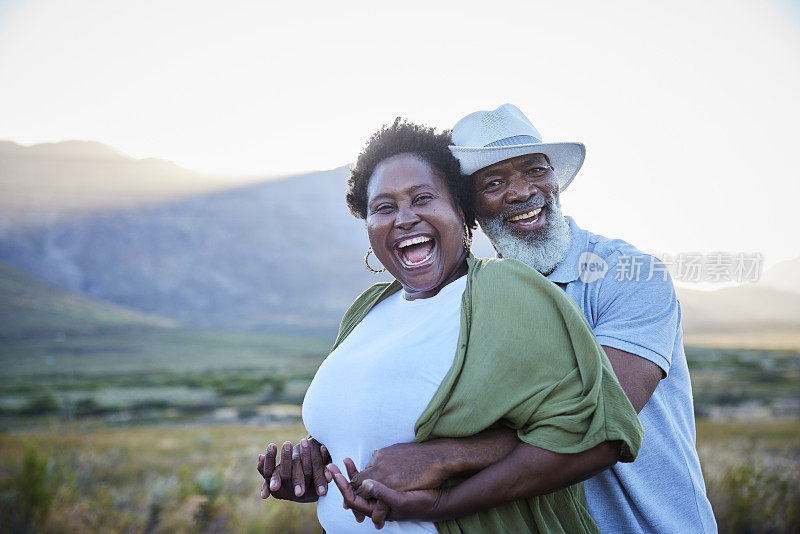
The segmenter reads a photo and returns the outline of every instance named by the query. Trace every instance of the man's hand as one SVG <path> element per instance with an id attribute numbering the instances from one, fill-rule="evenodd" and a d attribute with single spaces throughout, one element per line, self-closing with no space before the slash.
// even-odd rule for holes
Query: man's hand
<path id="1" fill-rule="evenodd" d="M 486 430 L 468 438 L 444 438 L 421 443 L 400 443 L 373 452 L 371 460 L 361 472 L 351 476 L 354 487 L 358 488 L 363 481 L 369 479 L 376 481 L 389 488 L 401 492 L 406 491 L 437 488 L 446 480 L 455 476 L 467 476 L 475 473 L 501 459 L 511 452 L 520 442 L 515 431 L 506 427 L 500 427 Z"/>
<path id="2" fill-rule="evenodd" d="M 331 475 L 325 469 L 326 463 L 330 462 L 330 457 L 325 447 L 312 438 L 303 440 L 293 447 L 290 441 L 285 442 L 281 450 L 281 462 L 276 467 L 277 447 L 274 443 L 270 443 L 265 454 L 259 456 L 257 469 L 264 479 L 261 490 L 261 499 L 266 499 L 271 495 L 276 498 L 301 502 L 309 502 L 316 501 L 318 497 L 326 494 Z"/>
<path id="3" fill-rule="evenodd" d="M 391 489 L 402 492 L 412 490 L 436 488 L 453 475 L 447 470 L 448 450 L 444 440 L 435 440 L 424 443 L 399 443 L 373 452 L 371 460 L 361 472 L 356 472 L 351 481 L 356 489 L 367 479 L 374 480 Z"/>
<path id="4" fill-rule="evenodd" d="M 356 517 L 357 522 L 362 522 L 365 516 L 371 517 L 376 528 L 381 530 L 386 520 L 394 521 L 399 520 L 430 520 L 437 517 L 437 507 L 442 494 L 442 490 L 423 490 L 399 492 L 389 488 L 379 482 L 369 479 L 364 480 L 358 490 L 354 490 L 352 480 L 358 473 L 351 459 L 347 458 L 344 461 L 352 482 L 348 481 L 335 465 L 329 465 L 328 469 L 333 475 L 333 479 L 343 496 L 345 508 L 351 509 Z"/>

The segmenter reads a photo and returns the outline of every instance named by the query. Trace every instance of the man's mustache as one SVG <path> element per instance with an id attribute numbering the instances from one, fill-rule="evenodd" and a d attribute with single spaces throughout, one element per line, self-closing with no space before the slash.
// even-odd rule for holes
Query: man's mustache
<path id="1" fill-rule="evenodd" d="M 517 205 L 512 209 L 505 210 L 497 217 L 503 221 L 520 213 L 546 207 L 551 208 L 554 202 L 554 198 L 552 195 L 547 197 L 541 196 L 532 198 L 523 203 Z"/>

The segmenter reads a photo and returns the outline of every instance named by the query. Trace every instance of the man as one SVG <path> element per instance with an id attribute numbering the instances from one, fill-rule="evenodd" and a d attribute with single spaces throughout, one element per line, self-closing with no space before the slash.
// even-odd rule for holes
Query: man
<path id="1" fill-rule="evenodd" d="M 716 524 L 706 494 L 696 450 L 691 388 L 682 342 L 679 307 L 671 281 L 660 262 L 620 240 L 612 240 L 581 230 L 572 219 L 565 219 L 560 212 L 560 192 L 570 183 L 582 165 L 585 151 L 580 143 L 541 143 L 541 136 L 520 110 L 508 103 L 495 110 L 472 113 L 454 126 L 452 151 L 475 186 L 477 219 L 500 255 L 525 262 L 558 285 L 578 304 L 609 358 L 623 388 L 639 415 L 646 432 L 638 459 L 632 464 L 617 464 L 584 483 L 590 511 L 602 532 L 716 532 Z M 439 440 L 418 444 L 399 444 L 375 452 L 372 461 L 362 472 L 350 472 L 354 487 L 369 478 L 399 491 L 367 492 L 384 501 L 402 506 L 403 491 L 434 487 L 450 476 L 475 472 L 510 453 L 517 438 L 512 431 L 498 429 L 460 440 Z M 567 481 L 578 482 L 591 472 L 592 457 L 576 455 L 574 461 L 588 463 L 570 475 L 542 471 L 539 492 L 548 492 Z"/>
<path id="2" fill-rule="evenodd" d="M 584 483 L 591 514 L 603 532 L 716 532 L 716 526 L 704 484 L 695 447 L 695 431 L 690 380 L 682 342 L 679 305 L 670 278 L 659 261 L 620 240 L 611 240 L 580 229 L 572 218 L 565 219 L 560 212 L 560 193 L 571 182 L 583 162 L 584 148 L 578 143 L 541 143 L 541 135 L 519 109 L 508 103 L 495 110 L 475 112 L 458 122 L 453 130 L 453 152 L 462 164 L 462 172 L 472 176 L 476 197 L 476 213 L 479 223 L 500 255 L 523 261 L 563 288 L 582 311 L 608 356 L 622 386 L 638 413 L 646 433 L 639 457 L 633 464 L 618 464 Z"/>

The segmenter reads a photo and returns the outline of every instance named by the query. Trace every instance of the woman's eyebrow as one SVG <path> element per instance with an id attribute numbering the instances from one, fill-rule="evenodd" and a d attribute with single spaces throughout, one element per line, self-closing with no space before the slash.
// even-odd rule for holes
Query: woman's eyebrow
<path id="1" fill-rule="evenodd" d="M 421 184 L 412 186 L 402 191 L 408 194 L 412 194 L 420 189 L 427 188 L 433 188 L 428 184 Z M 376 195 L 370 200 L 370 204 L 376 200 L 383 198 L 393 198 L 393 194 L 388 192 L 384 192 Z"/>
<path id="2" fill-rule="evenodd" d="M 413 193 L 419 190 L 420 189 L 428 188 L 432 188 L 432 186 L 428 184 L 420 184 L 413 186 L 409 187 L 406 191 L 409 193 Z"/>

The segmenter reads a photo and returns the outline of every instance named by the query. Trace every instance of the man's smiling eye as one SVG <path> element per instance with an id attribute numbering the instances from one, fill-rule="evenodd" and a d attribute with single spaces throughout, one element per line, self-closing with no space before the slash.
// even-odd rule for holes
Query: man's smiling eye
<path id="1" fill-rule="evenodd" d="M 501 185 L 501 181 L 499 180 L 490 180 L 484 184 L 483 189 L 485 191 L 492 191 L 498 189 Z"/>
<path id="2" fill-rule="evenodd" d="M 424 193 L 419 195 L 414 198 L 414 203 L 417 204 L 424 204 L 433 199 L 433 195 L 428 193 Z"/>
<path id="3" fill-rule="evenodd" d="M 546 173 L 548 169 L 544 167 L 540 167 L 536 166 L 538 167 L 532 167 L 525 172 L 529 175 L 539 177 L 537 176 L 542 176 Z"/>

